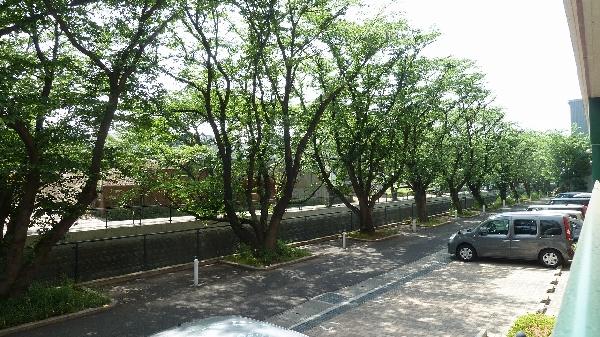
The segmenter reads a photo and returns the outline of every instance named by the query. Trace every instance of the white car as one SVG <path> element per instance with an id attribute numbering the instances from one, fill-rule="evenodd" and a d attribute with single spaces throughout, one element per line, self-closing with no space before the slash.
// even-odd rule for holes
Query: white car
<path id="1" fill-rule="evenodd" d="M 208 318 L 195 320 L 152 335 L 149 337 L 309 337 L 298 332 L 278 327 L 269 323 L 259 321 L 249 318 L 238 316 L 216 316 Z"/>

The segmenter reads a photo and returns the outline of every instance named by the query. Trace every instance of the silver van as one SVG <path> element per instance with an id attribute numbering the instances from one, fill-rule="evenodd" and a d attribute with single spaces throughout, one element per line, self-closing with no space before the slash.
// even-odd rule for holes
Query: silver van
<path id="1" fill-rule="evenodd" d="M 492 216 L 471 230 L 461 230 L 451 236 L 448 243 L 448 252 L 456 256 L 463 261 L 471 261 L 479 257 L 494 257 L 529 260 L 539 260 L 544 266 L 553 268 L 564 263 L 573 257 L 574 253 L 572 245 L 573 241 L 569 216 L 561 214 L 545 214 L 541 212 L 528 212 L 524 211 L 503 213 Z"/>

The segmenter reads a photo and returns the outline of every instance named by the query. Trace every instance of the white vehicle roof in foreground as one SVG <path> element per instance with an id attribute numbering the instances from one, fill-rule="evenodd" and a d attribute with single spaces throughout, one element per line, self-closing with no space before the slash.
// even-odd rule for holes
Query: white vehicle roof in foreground
<path id="1" fill-rule="evenodd" d="M 308 337 L 298 332 L 281 328 L 266 322 L 263 322 L 249 318 L 238 316 L 216 316 L 203 319 L 195 320 L 167 330 L 151 335 L 151 337 Z"/>

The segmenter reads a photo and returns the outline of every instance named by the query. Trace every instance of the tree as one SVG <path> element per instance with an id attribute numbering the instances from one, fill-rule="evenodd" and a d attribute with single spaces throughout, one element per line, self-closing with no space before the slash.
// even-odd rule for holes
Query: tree
<path id="1" fill-rule="evenodd" d="M 469 153 L 468 160 L 470 161 L 469 170 L 467 174 L 468 179 L 466 184 L 478 205 L 482 206 L 487 204 L 481 194 L 482 186 L 491 186 L 493 181 L 494 173 L 494 169 L 500 159 L 498 148 L 502 141 L 502 135 L 506 124 L 503 120 L 504 116 L 502 110 L 492 107 L 481 109 L 479 119 L 474 125 L 479 125 L 476 132 L 472 133 L 472 139 L 469 144 Z"/>
<path id="2" fill-rule="evenodd" d="M 591 159 L 589 141 L 585 135 L 579 132 L 575 131 L 568 136 L 555 132 L 549 134 L 549 140 L 548 145 L 550 158 L 549 159 L 551 169 L 557 186 L 559 191 L 586 191 L 589 178 L 591 171 Z"/>
<path id="3" fill-rule="evenodd" d="M 476 184 L 478 174 L 482 173 L 482 168 L 486 166 L 486 150 L 486 144 L 489 133 L 494 131 L 498 124 L 502 121 L 503 115 L 496 109 L 487 107 L 491 102 L 490 93 L 483 85 L 484 74 L 469 71 L 471 64 L 465 63 L 463 73 L 456 82 L 453 92 L 456 97 L 456 106 L 448 113 L 448 135 L 443 140 L 443 149 L 441 153 L 444 163 L 440 168 L 443 184 L 450 192 L 452 204 L 459 214 L 462 213 L 462 207 L 459 197 L 459 193 L 466 184 L 471 180 L 473 194 L 478 203 L 484 204 L 480 192 L 482 181 Z"/>
<path id="4" fill-rule="evenodd" d="M 440 153 L 445 150 L 442 145 L 448 131 L 448 112 L 455 108 L 457 100 L 452 94 L 452 89 L 462 71 L 455 60 L 447 59 L 434 59 L 432 60 L 424 60 L 421 65 L 421 82 L 408 107 L 408 113 L 404 114 L 401 123 L 402 136 L 406 143 L 406 173 L 405 177 L 407 185 L 413 190 L 418 219 L 423 222 L 427 221 L 426 198 L 426 192 L 431 184 L 439 175 L 440 167 L 444 164 Z"/>
<path id="5" fill-rule="evenodd" d="M 323 0 L 281 1 L 192 2 L 185 8 L 185 18 L 182 23 L 193 42 L 176 40 L 177 57 L 184 65 L 183 69 L 165 69 L 165 72 L 185 85 L 185 89 L 172 100 L 171 111 L 187 119 L 195 119 L 195 126 L 208 125 L 219 162 L 220 177 L 214 177 L 221 185 L 223 212 L 235 235 L 258 251 L 272 250 L 275 246 L 281 219 L 291 199 L 295 182 L 301 168 L 304 152 L 326 109 L 348 82 L 353 80 L 379 46 L 355 39 L 346 47 L 361 53 L 340 74 L 325 73 L 324 66 L 328 51 L 322 41 L 326 33 L 345 11 L 346 6 Z M 317 85 L 319 77 L 337 78 L 335 84 L 324 89 Z M 203 218 L 218 218 L 220 213 L 208 209 Z M 180 137 L 192 139 L 190 130 L 178 129 Z M 228 20 L 225 13 L 235 13 L 241 20 Z M 312 100 L 304 91 L 311 87 Z"/>
<path id="6" fill-rule="evenodd" d="M 373 36 L 367 31 L 375 31 L 377 35 L 369 40 L 373 42 L 375 38 L 383 39 L 385 44 L 358 75 L 333 102 L 328 109 L 329 113 L 317 134 L 313 135 L 314 158 L 321 177 L 328 187 L 359 219 L 359 225 L 362 232 L 374 232 L 372 214 L 376 201 L 399 180 L 403 172 L 405 143 L 401 133 L 396 131 L 404 113 L 408 113 L 408 103 L 421 79 L 416 66 L 420 62 L 419 55 L 424 47 L 433 41 L 435 34 L 426 34 L 412 30 L 403 21 L 391 23 L 379 20 L 374 20 L 362 26 L 346 24 L 338 28 L 341 32 L 336 32 L 336 37 L 351 36 Z M 342 72 L 355 55 L 335 49 L 341 44 L 334 40 L 329 42 L 338 72 Z M 346 191 L 349 183 L 358 200 L 358 205 L 353 205 Z"/>
<path id="7" fill-rule="evenodd" d="M 15 15 L 16 22 L 7 25 L 16 28 L 0 38 L 2 56 L 2 104 L 0 108 L 0 133 L 8 139 L 2 146 L 16 146 L 9 150 L 11 162 L 3 167 L 1 189 L 7 191 L 2 197 L 2 229 L 7 228 L 1 242 L 1 262 L 0 297 L 15 296 L 26 289 L 40 266 L 45 262 L 54 244 L 60 240 L 96 197 L 97 183 L 100 177 L 106 139 L 111 125 L 120 108 L 124 108 L 121 102 L 130 99 L 135 91 L 135 78 L 152 63 L 147 51 L 175 14 L 170 9 L 171 3 L 166 1 L 143 1 L 132 3 L 93 1 L 73 7 L 67 1 L 48 1 L 40 2 L 24 2 L 22 8 L 28 20 L 21 20 Z M 40 236 L 31 247 L 25 244 L 28 228 L 35 225 L 41 226 Z M 85 56 L 86 61 L 76 60 L 77 53 Z M 104 13 L 99 21 L 97 13 Z"/>

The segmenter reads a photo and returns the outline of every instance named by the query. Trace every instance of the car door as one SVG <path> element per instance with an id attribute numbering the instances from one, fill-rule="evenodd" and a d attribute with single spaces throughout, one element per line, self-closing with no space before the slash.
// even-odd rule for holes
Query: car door
<path id="1" fill-rule="evenodd" d="M 518 216 L 520 217 L 514 217 L 511 222 L 511 232 L 512 232 L 510 244 L 510 251 L 509 258 L 528 259 L 536 259 L 539 251 L 538 224 L 538 220 L 534 217 Z"/>
<path id="2" fill-rule="evenodd" d="M 509 218 L 499 218 L 497 219 L 490 219 L 479 226 L 474 242 L 476 250 L 479 256 L 498 257 L 508 257 L 510 247 L 509 232 Z"/>

